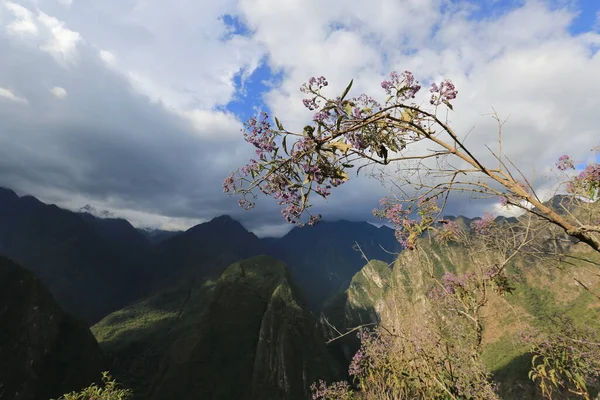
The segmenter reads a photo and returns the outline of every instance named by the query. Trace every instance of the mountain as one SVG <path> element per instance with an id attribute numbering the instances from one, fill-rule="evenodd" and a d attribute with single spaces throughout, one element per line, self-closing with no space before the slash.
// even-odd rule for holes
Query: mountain
<path id="1" fill-rule="evenodd" d="M 321 378 L 329 380 L 341 376 L 341 369 L 328 353 L 314 317 L 307 309 L 284 264 L 269 257 L 260 256 L 231 264 L 216 280 L 190 280 L 108 316 L 92 328 L 100 343 L 108 353 L 116 357 L 114 372 L 125 383 L 130 385 L 139 398 L 158 400 L 175 398 L 180 399 L 212 398 L 219 399 L 305 399 L 309 397 L 311 383 Z M 222 219 L 219 223 L 231 223 Z"/>
<path id="2" fill-rule="evenodd" d="M 395 237 L 393 229 L 383 226 L 379 228 L 365 222 L 342 221 L 337 222 L 323 221 L 313 226 L 308 226 L 300 228 L 296 227 L 283 237 L 277 239 L 271 238 L 264 241 L 270 255 L 285 262 L 292 272 L 293 277 L 305 295 L 311 310 L 319 312 L 326 300 L 338 293 L 343 292 L 349 285 L 352 278 L 367 262 L 363 255 L 370 260 L 375 259 L 390 263 L 394 261 L 397 255 L 402 249 Z M 358 251 L 357 243 L 362 253 Z"/>
<path id="3" fill-rule="evenodd" d="M 144 235 L 149 242 L 154 245 L 158 244 L 168 239 L 183 232 L 180 231 L 169 231 L 157 229 L 149 228 L 138 228 L 138 231 L 143 235 Z"/>
<path id="4" fill-rule="evenodd" d="M 47 400 L 86 386 L 100 378 L 100 373 L 106 365 L 101 349 L 84 321 L 78 319 L 63 311 L 46 288 L 34 274 L 6 258 L 0 256 L 0 395 L 0 398 L 10 400 Z"/>
<path id="5" fill-rule="evenodd" d="M 184 278 L 194 277 L 198 278 L 213 277 L 218 277 L 225 268 L 234 262 L 257 255 L 265 254 L 265 249 L 260 239 L 254 234 L 245 229 L 240 223 L 228 216 L 224 215 L 193 227 L 184 232 L 170 238 L 155 246 L 153 255 L 155 259 L 152 276 L 158 290 L 167 283 L 173 283 Z"/>
<path id="6" fill-rule="evenodd" d="M 393 278 L 393 270 L 388 263 L 377 260 L 370 260 L 361 270 L 354 275 L 348 288 L 344 291 L 337 294 L 326 303 L 320 316 L 321 326 L 325 336 L 329 338 L 334 338 L 359 326 L 372 327 L 381 322 L 376 308 L 378 303 L 387 296 L 392 288 L 389 283 Z M 330 352 L 343 364 L 347 364 L 359 348 L 360 343 L 356 335 L 347 335 L 331 343 Z"/>
<path id="7" fill-rule="evenodd" d="M 126 233 L 127 242 L 118 243 L 120 237 L 113 228 L 113 222 L 93 221 L 88 218 L 52 205 L 47 205 L 30 196 L 19 197 L 12 191 L 0 188 L 0 254 L 7 256 L 34 272 L 44 282 L 61 306 L 67 310 L 91 322 L 122 306 L 135 297 L 135 292 L 129 285 L 139 277 L 140 264 L 131 262 L 129 249 L 134 247 Z M 124 221 L 120 221 L 114 224 L 126 228 Z"/>
<path id="8" fill-rule="evenodd" d="M 89 213 L 77 213 L 98 236 L 107 244 L 116 249 L 133 251 L 147 250 L 151 247 L 151 243 L 148 238 L 135 228 L 126 220 L 118 218 L 103 218 L 97 217 Z"/>
<path id="9" fill-rule="evenodd" d="M 18 197 L 14 192 L 0 188 L 0 253 L 13 259 L 36 273 L 53 294 L 63 308 L 92 323 L 134 301 L 181 280 L 194 277 L 200 279 L 219 276 L 231 263 L 257 255 L 269 255 L 286 262 L 312 310 L 319 311 L 326 299 L 346 289 L 352 277 L 366 263 L 361 254 L 352 249 L 357 242 L 367 257 L 392 262 L 395 256 L 385 251 L 396 252 L 401 250 L 394 237 L 393 231 L 387 227 L 377 228 L 365 222 L 325 221 L 311 227 L 295 228 L 282 238 L 260 239 L 235 220 L 225 215 L 195 226 L 184 232 L 168 232 L 136 229 L 126 220 L 114 218 L 101 218 L 86 212 L 73 212 L 43 203 L 31 196 Z"/>
<path id="10" fill-rule="evenodd" d="M 559 263 L 554 259 L 517 257 L 506 266 L 506 275 L 515 290 L 502 296 L 495 290 L 489 290 L 487 304 L 480 310 L 483 317 L 482 348 L 482 359 L 498 384 L 502 399 L 538 399 L 535 389 L 527 374 L 531 364 L 531 356 L 526 345 L 520 340 L 520 333 L 531 327 L 542 330 L 549 329 L 553 316 L 566 316 L 579 326 L 590 328 L 600 332 L 600 302 L 594 293 L 600 293 L 600 277 L 591 265 L 600 265 L 600 255 L 584 246 L 571 245 L 563 262 Z M 477 272 L 495 263 L 494 253 L 487 251 L 476 251 L 458 243 L 439 244 L 425 236 L 418 241 L 418 250 L 402 252 L 391 269 L 384 263 L 371 262 L 355 275 L 348 289 L 327 303 L 320 318 L 326 337 L 333 338 L 358 326 L 373 323 L 385 326 L 390 330 L 423 320 L 425 313 L 433 304 L 428 295 L 431 290 L 439 286 L 435 279 L 442 281 L 445 273 L 460 275 Z M 348 335 L 332 345 L 336 356 L 347 363 L 358 348 L 358 340 L 352 335 Z M 583 283 L 589 290 L 582 288 Z"/>
<path id="11" fill-rule="evenodd" d="M 18 197 L 13 191 L 0 188 L 0 254 L 10 257 L 38 275 L 62 306 L 69 311 L 91 323 L 137 299 L 187 276 L 216 276 L 231 263 L 251 256 L 264 253 L 259 239 L 240 224 L 227 216 L 219 217 L 164 240 L 155 245 L 143 234 L 124 219 L 100 218 L 88 213 L 76 213 L 43 203 L 31 196 Z"/>

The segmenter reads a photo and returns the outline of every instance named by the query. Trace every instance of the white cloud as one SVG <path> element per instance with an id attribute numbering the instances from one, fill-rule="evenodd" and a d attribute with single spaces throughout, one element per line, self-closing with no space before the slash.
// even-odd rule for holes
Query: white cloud
<path id="1" fill-rule="evenodd" d="M 302 106 L 299 86 L 312 76 L 325 75 L 329 80 L 328 94 L 337 95 L 353 77 L 355 94 L 367 91 L 383 98 L 380 83 L 391 70 L 411 69 L 422 83 L 448 76 L 456 83 L 460 95 L 450 116 L 452 125 L 462 136 L 475 125 L 467 143 L 488 160 L 485 145 L 495 145 L 497 127 L 488 115 L 493 105 L 503 117 L 511 115 L 504 128 L 504 153 L 545 185 L 555 158 L 565 152 L 580 160 L 588 157 L 588 148 L 597 144 L 597 111 L 600 106 L 599 56 L 600 34 L 590 31 L 574 37 L 567 31 L 575 12 L 548 7 L 546 2 L 529 0 L 523 6 L 493 18 L 479 19 L 469 15 L 473 7 L 445 0 L 336 0 L 326 3 L 315 0 L 225 0 L 220 2 L 177 0 L 163 2 L 106 0 L 94 2 L 72 2 L 67 9 L 57 1 L 13 2 L 1 6 L 0 48 L 2 85 L 16 90 L 0 89 L 0 100 L 28 104 L 25 97 L 36 100 L 32 107 L 13 107 L 0 117 L 0 183 L 27 185 L 34 196 L 54 184 L 56 203 L 67 204 L 75 192 L 84 193 L 84 202 L 124 212 L 144 222 L 175 218 L 182 224 L 210 218 L 221 212 L 242 215 L 261 233 L 277 230 L 281 220 L 272 200 L 261 199 L 256 211 L 242 214 L 222 192 L 219 182 L 228 171 L 244 164 L 254 151 L 240 135 L 241 120 L 221 108 L 233 99 L 244 101 L 243 93 L 236 92 L 235 77 L 248 78 L 266 55 L 270 67 L 282 74 L 282 82 L 262 94 L 268 106 L 289 130 L 300 129 L 313 115 Z M 365 220 L 378 198 L 388 193 L 375 182 L 361 177 L 342 186 L 327 202 L 319 201 L 317 206 L 326 218 L 356 216 Z M 252 37 L 236 35 L 221 21 L 224 14 L 236 15 L 250 27 Z M 50 101 L 48 81 L 68 88 L 68 102 Z M 451 204 L 450 213 L 478 214 L 481 210 L 460 198 Z M 128 168 L 117 168 L 126 159 Z M 44 152 L 35 150 L 44 142 Z M 146 214 L 136 217 L 132 210 Z"/>
<path id="2" fill-rule="evenodd" d="M 24 34 L 36 35 L 38 33 L 38 29 L 34 21 L 33 13 L 26 8 L 18 4 L 11 2 L 4 2 L 5 8 L 9 10 L 13 15 L 15 17 L 14 20 L 7 25 L 6 29 L 8 33 L 13 35 Z"/>
<path id="3" fill-rule="evenodd" d="M 67 89 L 65 89 L 61 87 L 53 87 L 50 91 L 54 96 L 60 99 L 66 98 L 68 94 L 66 90 Z"/>
<path id="4" fill-rule="evenodd" d="M 59 4 L 64 5 L 62 6 L 68 7 L 72 5 L 73 0 L 57 0 Z"/>
<path id="5" fill-rule="evenodd" d="M 194 109 L 195 110 L 185 111 L 181 115 L 188 119 L 194 128 L 198 135 L 204 138 L 216 140 L 232 140 L 239 139 L 242 125 L 232 113 Z"/>
<path id="6" fill-rule="evenodd" d="M 116 62 L 116 59 L 114 55 L 109 51 L 103 49 L 99 51 L 99 56 L 104 63 L 108 66 L 113 67 L 111 66 L 115 66 Z"/>
<path id="7" fill-rule="evenodd" d="M 238 35 L 231 35 L 231 30 L 222 20 L 223 15 L 237 13 L 235 0 L 226 0 L 218 2 L 175 0 L 168 3 L 143 1 L 135 2 L 124 2 L 116 0 L 86 3 L 73 2 L 68 14 L 64 14 L 64 20 L 68 26 L 99 49 L 109 50 L 112 55 L 104 54 L 103 60 L 111 65 L 114 57 L 119 65 L 112 65 L 125 75 L 133 77 L 136 90 L 151 98 L 179 111 L 194 109 L 210 110 L 226 104 L 234 98 L 236 90 L 233 79 L 237 74 L 248 76 L 259 64 L 264 55 L 264 49 L 257 41 Z"/>
<path id="8" fill-rule="evenodd" d="M 57 62 L 63 65 L 67 65 L 73 62 L 76 55 L 76 48 L 78 43 L 82 40 L 80 34 L 67 28 L 64 22 L 60 21 L 56 18 L 40 12 L 38 16 L 38 20 L 50 33 L 48 40 L 41 47 L 42 50 L 47 52 L 53 56 Z"/>
<path id="9" fill-rule="evenodd" d="M 11 90 L 1 87 L 0 88 L 0 99 L 6 99 L 14 102 L 17 103 L 25 105 L 29 104 L 28 100 L 26 98 L 15 95 Z"/>
<path id="10" fill-rule="evenodd" d="M 481 20 L 470 18 L 468 9 L 441 1 L 349 1 L 328 3 L 326 7 L 320 2 L 263 0 L 259 1 L 241 0 L 241 7 L 257 37 L 267 48 L 271 65 L 284 71 L 283 83 L 265 96 L 268 105 L 289 130 L 300 129 L 312 115 L 301 104 L 300 85 L 312 76 L 325 75 L 329 80 L 328 95 L 338 95 L 352 77 L 356 94 L 365 91 L 380 98 L 383 92 L 378 85 L 389 71 L 410 69 L 422 83 L 447 77 L 453 80 L 459 91 L 454 112 L 450 113 L 451 124 L 462 136 L 475 126 L 467 142 L 486 161 L 493 160 L 484 145 L 494 146 L 497 136 L 495 122 L 488 115 L 494 106 L 502 118 L 511 115 L 504 127 L 504 155 L 508 156 L 530 176 L 552 165 L 558 156 L 566 152 L 577 157 L 599 142 L 596 126 L 600 81 L 596 77 L 600 67 L 600 53 L 595 51 L 600 35 L 590 32 L 577 36 L 570 35 L 568 28 L 576 14 L 569 9 L 551 8 L 543 1 L 526 1 L 525 5 L 497 18 Z M 345 196 L 330 197 L 331 209 L 350 202 Z M 393 18 L 395 23 L 380 23 L 380 18 Z M 455 209 L 474 209 L 456 202 Z M 451 11 L 442 12 L 442 3 Z M 419 99 L 427 102 L 427 92 Z M 337 24 L 340 30 L 331 30 Z"/>

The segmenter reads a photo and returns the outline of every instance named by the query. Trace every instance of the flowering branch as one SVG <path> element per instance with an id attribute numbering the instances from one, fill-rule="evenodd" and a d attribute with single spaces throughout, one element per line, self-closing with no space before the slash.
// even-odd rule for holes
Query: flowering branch
<path id="1" fill-rule="evenodd" d="M 410 102 L 422 88 L 411 73 L 407 71 L 401 74 L 394 72 L 380 84 L 388 97 L 383 105 L 367 94 L 347 99 L 352 86 L 352 80 L 339 97 L 329 99 L 321 91 L 329 84 L 324 77 L 312 78 L 299 89 L 308 96 L 303 101 L 304 106 L 314 112 L 312 124 L 305 126 L 301 133 L 294 133 L 285 129 L 276 117 L 273 126 L 266 113 L 247 121 L 244 132 L 244 139 L 255 147 L 258 158 L 230 175 L 223 184 L 224 192 L 240 196 L 239 205 L 245 208 L 252 208 L 258 192 L 272 196 L 283 207 L 282 214 L 287 221 L 296 225 L 315 224 L 322 216 L 310 213 L 312 194 L 327 199 L 333 190 L 349 180 L 348 171 L 355 167 L 353 162 L 363 162 L 357 172 L 368 163 L 385 166 L 391 163 L 399 163 L 403 172 L 428 173 L 437 184 L 429 185 L 421 181 L 407 180 L 416 190 L 426 188 L 426 196 L 412 196 L 401 201 L 414 204 L 401 210 L 393 207 L 391 202 L 386 201 L 380 214 L 393 217 L 392 221 L 397 228 L 397 238 L 409 248 L 414 248 L 416 237 L 433 227 L 443 208 L 432 203 L 445 203 L 450 192 L 471 191 L 500 198 L 502 204 L 516 206 L 533 213 L 559 227 L 567 234 L 585 243 L 595 250 L 600 252 L 600 222 L 582 224 L 558 212 L 538 198 L 531 184 L 509 159 L 503 156 L 519 173 L 522 179 L 516 178 L 502 158 L 501 133 L 499 128 L 499 149 L 497 155 L 490 149 L 498 165 L 490 168 L 471 152 L 453 129 L 436 115 L 441 104 L 452 110 L 458 92 L 452 82 L 447 79 L 431 85 L 430 110 Z M 575 196 L 584 195 L 593 202 L 597 202 L 600 188 L 600 165 L 592 163 L 567 185 L 568 192 Z M 437 146 L 425 154 L 414 155 L 407 151 L 423 140 Z M 469 168 L 457 168 L 449 164 L 442 166 L 439 160 L 454 159 L 466 164 Z M 564 155 L 559 161 L 559 169 L 575 168 L 573 162 Z M 426 167 L 421 161 L 434 158 L 438 160 L 437 168 Z M 410 214 L 419 213 L 420 219 L 411 221 Z M 419 163 L 415 171 L 409 164 L 412 160 Z M 457 175 L 467 176 L 471 179 L 458 180 Z"/>

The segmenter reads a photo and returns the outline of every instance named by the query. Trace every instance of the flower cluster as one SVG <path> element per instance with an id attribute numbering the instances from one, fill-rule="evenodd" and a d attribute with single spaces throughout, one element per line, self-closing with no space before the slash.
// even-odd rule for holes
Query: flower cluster
<path id="1" fill-rule="evenodd" d="M 390 75 L 389 80 L 382 80 L 381 87 L 385 90 L 386 94 L 394 96 L 401 100 L 406 100 L 414 98 L 421 88 L 420 84 L 415 79 L 412 73 L 408 71 L 404 71 L 402 74 L 398 74 L 395 70 Z"/>
<path id="2" fill-rule="evenodd" d="M 494 217 L 490 213 L 485 213 L 482 218 L 474 220 L 470 225 L 471 229 L 476 233 L 480 235 L 487 235 L 491 233 L 491 230 L 495 223 Z"/>
<path id="3" fill-rule="evenodd" d="M 436 83 L 432 83 L 430 90 L 430 93 L 432 93 L 430 100 L 430 104 L 437 106 L 443 103 L 450 106 L 450 101 L 456 99 L 458 92 L 454 85 L 450 80 L 446 79 L 438 85 Z"/>
<path id="4" fill-rule="evenodd" d="M 224 179 L 222 186 L 225 193 L 231 193 L 235 192 L 236 188 L 235 177 L 234 173 L 231 173 L 229 176 Z"/>
<path id="5" fill-rule="evenodd" d="M 575 169 L 574 164 L 571 158 L 567 155 L 563 155 L 561 156 L 560 156 L 558 161 L 556 165 L 559 170 L 564 171 L 568 169 Z"/>
<path id="6" fill-rule="evenodd" d="M 369 360 L 363 349 L 359 349 L 354 355 L 350 364 L 348 372 L 352 376 L 361 374 L 366 367 L 364 366 L 369 364 L 368 360 Z"/>
<path id="7" fill-rule="evenodd" d="M 411 210 L 403 208 L 403 204 L 385 197 L 380 200 L 380 207 L 372 210 L 373 215 L 382 219 L 386 220 L 394 226 L 396 239 L 405 247 L 409 247 L 407 240 L 411 230 L 415 226 L 416 221 L 410 219 L 409 217 Z"/>
<path id="8" fill-rule="evenodd" d="M 243 135 L 245 140 L 256 147 L 256 152 L 262 161 L 266 160 L 266 153 L 270 153 L 274 151 L 276 147 L 274 141 L 276 134 L 271 128 L 271 126 L 269 122 L 267 113 L 262 112 L 258 118 L 254 117 L 250 118 L 246 123 L 246 130 L 243 130 Z"/>
<path id="9" fill-rule="evenodd" d="M 328 85 L 326 78 L 322 76 L 317 78 L 315 77 L 311 77 L 308 82 L 303 84 L 300 89 L 301 92 L 308 94 L 314 94 L 320 90 Z M 315 95 L 311 97 L 303 100 L 304 106 L 310 110 L 317 110 L 320 106 L 319 97 Z"/>
<path id="10" fill-rule="evenodd" d="M 450 272 L 446 272 L 442 279 L 445 291 L 449 294 L 455 294 L 459 292 L 465 291 L 469 285 L 473 284 L 476 279 L 476 275 L 472 272 L 458 276 Z"/>
<path id="11" fill-rule="evenodd" d="M 452 220 L 442 220 L 438 221 L 443 225 L 435 231 L 434 238 L 438 244 L 439 243 L 453 241 L 457 241 L 462 233 L 462 229 L 456 221 Z"/>
<path id="12" fill-rule="evenodd" d="M 352 391 L 349 384 L 344 381 L 339 382 L 335 382 L 328 386 L 323 380 L 319 380 L 318 382 L 311 385 L 312 396 L 312 400 L 331 400 L 329 399 L 341 400 L 352 399 Z"/>
<path id="13" fill-rule="evenodd" d="M 378 360 L 380 360 L 386 357 L 386 351 L 389 350 L 392 344 L 391 342 L 392 338 L 389 336 L 384 336 L 373 330 L 368 330 L 362 327 L 357 334 L 361 344 L 360 348 L 354 355 L 349 367 L 349 375 L 358 378 L 366 376 L 370 370 L 374 367 Z"/>
<path id="14" fill-rule="evenodd" d="M 314 128 L 308 126 L 305 130 L 305 134 L 288 147 L 287 143 L 288 135 L 276 118 L 277 129 L 273 129 L 267 113 L 261 113 L 258 117 L 252 118 L 245 124 L 244 139 L 254 146 L 259 157 L 258 161 L 254 159 L 224 180 L 223 189 L 227 194 L 242 193 L 242 198 L 238 202 L 241 207 L 248 209 L 255 206 L 254 200 L 256 196 L 254 189 L 273 197 L 283 207 L 281 211 L 285 220 L 294 224 L 303 225 L 302 216 L 310 205 L 307 200 L 310 193 L 314 192 L 326 199 L 331 193 L 331 189 L 344 183 L 347 179 L 340 161 L 331 151 L 323 155 L 319 150 L 320 143 L 313 135 Z M 312 90 L 317 90 L 328 84 L 323 77 L 312 79 L 307 87 Z M 313 215 L 309 213 L 308 224 L 314 224 L 320 219 L 320 215 Z M 282 158 L 281 149 L 289 158 Z M 249 188 L 244 188 L 247 183 Z M 315 89 L 311 85 L 317 85 Z"/>
<path id="15" fill-rule="evenodd" d="M 581 194 L 586 196 L 593 200 L 594 200 L 598 197 L 600 189 L 600 164 L 594 163 L 589 163 L 581 173 L 570 181 L 567 186 L 567 192 L 574 194 Z"/>
<path id="16" fill-rule="evenodd" d="M 413 110 L 416 105 L 407 106 L 402 102 L 415 97 L 421 86 L 409 70 L 402 73 L 392 72 L 387 80 L 382 82 L 382 87 L 390 96 L 385 104 L 385 109 L 372 97 L 365 94 L 350 98 L 346 98 L 352 86 L 352 81 L 339 97 L 327 98 L 320 92 L 329 85 L 325 77 L 312 77 L 299 89 L 308 96 L 302 102 L 313 113 L 313 124 L 305 126 L 302 132 L 296 133 L 285 130 L 277 118 L 272 122 L 265 112 L 246 121 L 243 131 L 244 139 L 255 147 L 257 157 L 226 178 L 223 183 L 224 193 L 241 195 L 240 206 L 247 208 L 254 207 L 258 192 L 274 197 L 282 207 L 282 216 L 291 223 L 303 226 L 305 213 L 309 215 L 308 223 L 317 222 L 320 216 L 314 216 L 307 210 L 311 207 L 310 194 L 316 194 L 326 199 L 334 189 L 350 179 L 346 171 L 352 168 L 355 160 L 369 160 L 384 164 L 389 163 L 388 154 L 400 152 L 411 143 L 423 140 L 419 130 L 424 128 L 427 114 Z M 401 217 L 404 212 L 401 208 L 395 207 L 386 212 L 387 216 L 397 227 L 396 235 L 401 242 L 406 237 L 409 248 L 426 224 Z M 441 84 L 440 95 L 446 100 L 452 100 L 456 95 L 452 85 L 446 81 Z M 418 207 L 426 208 L 425 204 Z"/>

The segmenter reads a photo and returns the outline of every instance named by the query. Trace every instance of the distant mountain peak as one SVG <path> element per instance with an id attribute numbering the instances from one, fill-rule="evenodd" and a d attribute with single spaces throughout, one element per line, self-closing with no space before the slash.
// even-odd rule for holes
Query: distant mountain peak
<path id="1" fill-rule="evenodd" d="M 78 210 L 78 213 L 83 214 L 89 214 L 97 218 L 110 219 L 115 219 L 115 217 L 110 211 L 106 210 L 99 210 L 92 206 L 88 204 L 86 204 Z"/>
<path id="2" fill-rule="evenodd" d="M 239 223 L 237 220 L 233 219 L 230 215 L 226 214 L 220 216 L 218 216 L 209 221 L 209 222 L 214 223 L 227 223 L 234 222 Z"/>
<path id="3" fill-rule="evenodd" d="M 0 194 L 8 195 L 13 196 L 14 196 L 18 197 L 16 193 L 12 190 L 8 188 L 2 187 L 0 185 Z"/>

